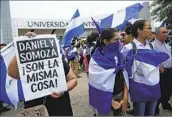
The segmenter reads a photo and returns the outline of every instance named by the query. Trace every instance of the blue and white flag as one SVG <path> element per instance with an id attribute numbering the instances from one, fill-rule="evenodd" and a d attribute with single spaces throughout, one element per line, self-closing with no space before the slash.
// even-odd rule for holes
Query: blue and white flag
<path id="1" fill-rule="evenodd" d="M 101 20 L 100 26 L 103 28 L 115 28 L 115 27 L 120 30 L 122 30 L 131 18 L 132 19 L 138 18 L 138 15 L 140 11 L 143 7 L 140 3 L 136 3 L 136 4 L 130 6 L 125 9 L 121 10 L 120 11 L 110 15 L 102 19 Z"/>
<path id="2" fill-rule="evenodd" d="M 135 56 L 132 49 L 128 52 L 127 59 L 127 65 L 126 70 L 130 78 L 129 81 L 130 86 L 129 89 L 131 100 L 133 102 L 137 102 L 142 103 L 140 102 L 145 102 L 153 100 L 157 100 L 159 99 L 161 95 L 160 91 L 159 78 L 160 80 L 159 71 L 159 66 L 162 62 L 166 61 L 169 57 L 166 53 L 148 49 L 137 49 L 137 52 Z"/>
<path id="3" fill-rule="evenodd" d="M 166 25 L 165 21 L 162 21 L 159 27 L 166 27 Z"/>
<path id="4" fill-rule="evenodd" d="M 0 61 L 1 64 L 0 65 L 1 68 L 0 73 L 1 77 L 0 75 L 0 99 L 1 101 L 6 103 L 12 106 L 13 106 L 16 110 L 17 106 L 19 100 L 24 100 L 24 95 L 23 97 L 21 82 L 20 80 L 16 80 L 11 77 L 7 74 L 8 65 L 12 58 L 15 54 L 15 50 L 13 46 L 13 43 L 11 43 L 9 44 L 1 50 Z"/>
<path id="5" fill-rule="evenodd" d="M 80 16 L 80 14 L 78 10 L 78 8 L 70 21 L 68 26 L 66 30 L 65 31 L 63 38 L 62 37 L 61 47 L 69 47 L 71 44 L 71 42 L 73 38 L 78 36 L 84 33 L 85 32 L 84 25 L 83 21 L 81 20 L 79 16 Z"/>
<path id="6" fill-rule="evenodd" d="M 111 105 L 113 94 L 113 90 L 115 82 L 115 77 L 117 72 L 125 66 L 123 66 L 124 62 L 123 63 L 124 59 L 123 54 L 119 53 L 119 47 L 120 43 L 118 40 L 117 42 L 110 44 L 106 47 L 101 50 L 101 48 L 96 49 L 96 50 L 92 56 L 92 57 L 89 64 L 89 79 L 88 77 L 89 85 L 89 102 L 91 106 L 92 106 L 100 112 L 101 112 L 107 115 L 109 114 L 111 109 Z M 125 81 L 127 85 L 128 88 L 129 86 L 129 82 L 127 76 L 126 78 L 127 74 L 125 71 L 123 72 L 125 79 Z M 103 52 L 103 53 L 101 52 L 102 50 Z"/>
<path id="7" fill-rule="evenodd" d="M 99 25 L 100 24 L 96 24 L 98 23 L 91 17 L 91 18 L 93 21 L 95 25 L 97 30 L 99 33 L 100 34 L 101 34 L 103 30 Z"/>

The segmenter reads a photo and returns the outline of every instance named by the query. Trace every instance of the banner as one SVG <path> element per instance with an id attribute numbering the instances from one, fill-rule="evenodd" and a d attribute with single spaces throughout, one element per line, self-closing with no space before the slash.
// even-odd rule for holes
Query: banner
<path id="1" fill-rule="evenodd" d="M 38 35 L 35 37 L 31 38 L 25 37 L 27 36 L 15 37 L 14 42 L 16 53 L 18 65 L 20 76 L 21 82 L 22 84 L 25 101 L 27 101 L 39 98 L 44 96 L 49 95 L 53 92 L 62 92 L 67 90 L 67 87 L 65 75 L 62 61 L 62 57 L 60 53 L 60 50 L 58 40 L 57 40 L 55 35 Z"/>

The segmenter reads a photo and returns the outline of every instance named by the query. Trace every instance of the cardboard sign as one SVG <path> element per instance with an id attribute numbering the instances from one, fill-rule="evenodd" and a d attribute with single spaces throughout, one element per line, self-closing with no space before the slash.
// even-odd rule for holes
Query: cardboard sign
<path id="1" fill-rule="evenodd" d="M 63 64 L 62 61 L 62 56 L 60 53 L 60 49 L 58 41 L 55 35 L 38 35 L 35 37 L 31 38 L 25 37 L 27 36 L 16 37 L 14 40 L 15 47 L 18 66 L 23 89 L 24 96 L 26 101 L 32 100 L 38 98 L 51 94 L 53 92 L 62 92 L 67 90 L 67 86 L 66 81 Z"/>

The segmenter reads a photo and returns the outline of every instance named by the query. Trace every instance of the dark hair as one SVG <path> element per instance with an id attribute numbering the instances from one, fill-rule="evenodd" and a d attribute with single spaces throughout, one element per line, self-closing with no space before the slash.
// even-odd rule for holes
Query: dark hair
<path id="1" fill-rule="evenodd" d="M 89 35 L 88 35 L 86 39 L 88 44 L 89 44 L 95 41 L 99 38 L 99 33 L 97 32 L 93 32 Z"/>
<path id="2" fill-rule="evenodd" d="M 4 44 L 3 42 L 1 45 L 0 43 L 0 48 L 2 46 L 6 46 L 5 42 Z"/>
<path id="3" fill-rule="evenodd" d="M 152 31 L 152 34 L 154 34 L 156 33 Z"/>
<path id="4" fill-rule="evenodd" d="M 137 30 L 139 29 L 143 30 L 145 23 L 146 22 L 148 21 L 146 20 L 138 20 L 133 24 L 132 29 L 132 35 L 135 39 L 136 38 L 138 37 L 138 33 Z"/>
<path id="5" fill-rule="evenodd" d="M 103 29 L 102 33 L 100 34 L 100 38 L 98 39 L 96 44 L 96 48 L 99 47 L 101 47 L 105 45 L 103 41 L 104 41 L 104 39 L 108 40 L 109 42 L 114 36 L 114 32 L 118 32 L 116 29 L 112 28 L 105 28 L 107 29 Z"/>
<path id="6" fill-rule="evenodd" d="M 133 27 L 131 23 L 128 23 L 125 27 L 124 29 L 125 33 L 125 34 L 130 35 L 132 34 L 132 27 Z"/>
<path id="7" fill-rule="evenodd" d="M 71 43 L 71 45 L 75 45 L 75 41 L 77 40 L 73 39 Z"/>

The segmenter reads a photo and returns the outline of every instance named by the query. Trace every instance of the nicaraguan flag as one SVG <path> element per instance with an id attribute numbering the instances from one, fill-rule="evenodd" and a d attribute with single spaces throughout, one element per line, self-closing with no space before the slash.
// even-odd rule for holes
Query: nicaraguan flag
<path id="1" fill-rule="evenodd" d="M 21 82 L 20 80 L 16 80 L 10 77 L 7 73 L 8 65 L 12 58 L 15 54 L 15 50 L 13 46 L 13 43 L 11 43 L 9 44 L 1 50 L 0 61 L 0 70 L 1 68 L 0 73 L 0 99 L 1 101 L 6 103 L 12 106 L 13 106 L 16 110 L 17 106 L 19 100 L 24 100 L 24 95 L 23 97 Z"/>
<path id="2" fill-rule="evenodd" d="M 95 25 L 97 30 L 99 33 L 100 34 L 101 34 L 103 30 L 95 20 L 91 17 L 91 18 L 93 21 Z"/>
<path id="3" fill-rule="evenodd" d="M 123 68 L 123 64 L 124 58 L 122 54 L 120 53 L 119 52 L 119 41 L 116 42 L 111 44 L 110 43 L 107 47 L 103 48 L 103 53 L 101 52 L 101 48 L 96 49 L 96 50 L 92 56 L 92 57 L 89 64 L 89 79 L 88 77 L 89 85 L 89 102 L 91 106 L 92 106 L 100 112 L 101 112 L 107 115 L 110 113 L 111 105 L 113 94 L 112 95 L 115 82 L 115 77 L 118 70 Z M 125 77 L 125 81 L 128 87 L 129 87 L 129 82 L 127 77 Z M 124 76 L 127 76 L 127 74 L 125 71 L 123 72 Z"/>
<path id="4" fill-rule="evenodd" d="M 101 26 L 103 28 L 113 28 L 115 27 L 120 30 L 124 29 L 125 26 L 128 22 L 128 20 L 138 18 L 138 15 L 140 11 L 143 7 L 140 3 L 136 3 L 136 4 L 130 6 L 125 9 L 121 10 L 120 11 L 110 15 L 106 17 L 101 19 L 100 27 Z"/>
<path id="5" fill-rule="evenodd" d="M 66 30 L 62 39 L 61 46 L 64 47 L 69 47 L 71 44 L 71 42 L 73 38 L 78 36 L 84 33 L 85 32 L 84 25 L 83 21 L 81 20 L 79 16 L 80 16 L 80 14 L 78 10 L 78 8 L 70 21 L 68 26 Z"/>
<path id="6" fill-rule="evenodd" d="M 129 83 L 130 85 L 129 90 L 132 103 L 133 102 L 145 102 L 153 100 L 157 100 L 159 99 L 161 95 L 160 91 L 159 80 L 160 76 L 159 75 L 159 66 L 162 62 L 166 61 L 169 57 L 168 54 L 161 52 L 153 50 L 145 49 L 137 49 L 136 57 L 135 55 L 134 55 L 133 50 L 129 51 L 127 57 L 127 65 L 126 70 L 130 78 Z M 135 56 L 135 59 L 132 57 Z M 134 60 L 134 62 L 132 61 Z"/>

